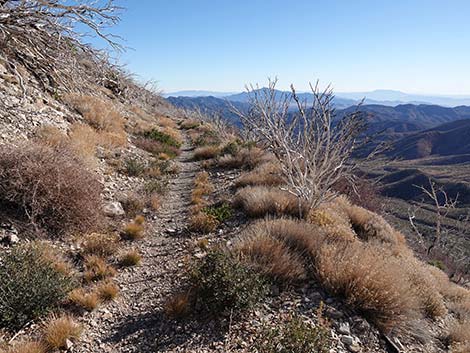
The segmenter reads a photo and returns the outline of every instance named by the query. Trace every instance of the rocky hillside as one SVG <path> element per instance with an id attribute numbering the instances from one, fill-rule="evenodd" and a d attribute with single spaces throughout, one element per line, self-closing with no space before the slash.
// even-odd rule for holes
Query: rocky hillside
<path id="1" fill-rule="evenodd" d="M 236 129 L 204 115 L 178 110 L 110 65 L 102 75 L 83 76 L 72 87 L 53 80 L 42 81 L 36 66 L 26 65 L 14 55 L 3 50 L 0 85 L 0 353 L 105 352 L 365 352 L 468 352 L 470 348 L 470 290 L 451 281 L 445 271 L 416 257 L 402 233 L 388 224 L 381 215 L 364 207 L 360 200 L 337 195 L 312 208 L 286 190 L 289 186 L 278 155 L 264 145 L 243 138 Z M 85 59 L 74 68 L 73 78 L 90 68 Z"/>

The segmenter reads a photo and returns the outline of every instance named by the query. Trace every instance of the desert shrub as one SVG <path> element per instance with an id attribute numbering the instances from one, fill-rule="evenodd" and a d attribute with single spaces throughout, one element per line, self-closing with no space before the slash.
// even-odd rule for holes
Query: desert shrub
<path id="1" fill-rule="evenodd" d="M 262 217 L 266 215 L 282 215 L 299 216 L 299 199 L 287 192 L 279 189 L 266 187 L 245 187 L 236 193 L 234 201 L 234 205 L 244 210 L 249 217 Z"/>
<path id="2" fill-rule="evenodd" d="M 147 166 L 146 163 L 139 160 L 135 158 L 126 158 L 124 162 L 124 173 L 130 176 L 141 176 L 144 172 L 145 171 Z"/>
<path id="3" fill-rule="evenodd" d="M 191 307 L 191 302 L 192 300 L 190 292 L 183 292 L 181 293 L 177 293 L 168 298 L 164 305 L 164 309 L 165 315 L 172 319 L 179 319 L 185 316 L 190 313 Z"/>
<path id="4" fill-rule="evenodd" d="M 229 255 L 221 251 L 211 251 L 202 259 L 196 263 L 190 271 L 190 281 L 195 293 L 196 306 L 203 311 L 214 314 L 218 314 L 226 310 L 240 310 L 248 308 L 252 306 L 262 299 L 267 293 L 266 281 L 254 271 L 243 265 Z"/>
<path id="5" fill-rule="evenodd" d="M 49 349 L 49 350 L 55 350 L 62 349 L 67 347 L 67 341 L 71 340 L 75 340 L 79 338 L 82 332 L 82 328 L 79 324 L 74 321 L 72 317 L 68 316 L 55 317 L 53 316 L 49 321 L 45 322 L 43 332 L 43 340 Z"/>
<path id="6" fill-rule="evenodd" d="M 159 170 L 161 174 L 177 174 L 179 170 L 178 165 L 175 163 L 169 160 L 159 160 L 152 162 L 150 166 L 152 168 L 158 169 Z"/>
<path id="7" fill-rule="evenodd" d="M 206 129 L 202 132 L 202 133 L 198 135 L 196 139 L 192 142 L 197 146 L 219 145 L 220 145 L 221 141 L 216 132 L 212 130 Z"/>
<path id="8" fill-rule="evenodd" d="M 302 257 L 297 253 L 291 250 L 284 242 L 269 235 L 266 230 L 256 226 L 251 228 L 242 234 L 234 246 L 235 253 L 239 255 L 240 261 L 278 282 L 284 283 L 295 282 L 303 280 L 307 277 L 307 274 Z"/>
<path id="9" fill-rule="evenodd" d="M 410 283 L 403 274 L 402 266 L 399 259 L 393 256 L 387 248 L 382 248 L 356 242 L 345 245 L 333 244 L 324 244 L 317 253 L 315 264 L 317 277 L 322 285 L 333 294 L 343 297 L 348 304 L 360 312 L 377 325 L 384 333 L 394 328 L 399 328 L 416 318 L 420 308 Z"/>
<path id="10" fill-rule="evenodd" d="M 0 203 L 3 204 L 3 208 L 17 213 L 17 216 L 25 218 L 37 228 L 45 228 L 52 235 L 58 236 L 71 232 L 93 231 L 102 224 L 101 203 L 101 194 L 102 186 L 95 175 L 86 169 L 82 162 L 66 150 L 59 152 L 49 147 L 29 142 L 18 146 L 4 145 L 0 150 Z"/>
<path id="11" fill-rule="evenodd" d="M 142 257 L 138 251 L 134 249 L 135 250 L 131 250 L 126 253 L 121 257 L 120 262 L 121 266 L 128 267 L 134 266 L 138 265 L 141 261 Z"/>
<path id="12" fill-rule="evenodd" d="M 216 230 L 220 223 L 215 216 L 201 212 L 197 212 L 190 217 L 189 228 L 192 231 L 204 234 L 210 233 Z"/>
<path id="13" fill-rule="evenodd" d="M 331 340 L 328 327 L 317 325 L 313 325 L 304 321 L 300 316 L 295 315 L 288 319 L 285 323 L 271 327 L 264 327 L 258 335 L 254 343 L 254 347 L 258 353 L 303 353 L 307 352 L 324 353 L 330 352 L 331 346 Z"/>
<path id="14" fill-rule="evenodd" d="M 85 258 L 84 265 L 85 269 L 84 278 L 86 282 L 98 281 L 112 277 L 116 275 L 116 271 L 111 265 L 107 264 L 105 260 L 95 255 L 90 255 Z"/>
<path id="15" fill-rule="evenodd" d="M 271 162 L 267 162 L 260 165 L 253 170 L 245 173 L 240 176 L 235 182 L 235 187 L 254 186 L 278 186 L 284 183 L 283 178 L 281 174 L 280 167 L 276 164 Z"/>
<path id="16" fill-rule="evenodd" d="M 149 180 L 144 186 L 144 192 L 147 194 L 153 194 L 155 193 L 160 195 L 164 195 L 166 192 L 168 188 L 168 182 L 165 180 Z"/>
<path id="17" fill-rule="evenodd" d="M 68 296 L 69 303 L 77 307 L 83 309 L 87 311 L 92 311 L 98 307 L 99 303 L 99 298 L 97 292 L 88 292 L 82 288 L 77 288 L 70 292 Z"/>
<path id="18" fill-rule="evenodd" d="M 73 285 L 73 279 L 57 270 L 46 249 L 41 245 L 33 243 L 27 245 L 15 247 L 11 253 L 4 254 L 0 261 L 0 326 L 11 329 L 19 328 L 28 322 L 46 313 L 57 305 L 66 295 Z"/>
<path id="19" fill-rule="evenodd" d="M 228 143 L 223 146 L 220 152 L 221 155 L 236 155 L 240 149 L 240 141 L 236 140 Z"/>
<path id="20" fill-rule="evenodd" d="M 217 221 L 221 223 L 232 217 L 233 213 L 233 211 L 231 207 L 228 203 L 225 202 L 218 205 L 213 205 L 203 208 L 202 211 L 203 212 L 208 215 L 214 217 Z"/>
<path id="21" fill-rule="evenodd" d="M 103 257 L 108 257 L 114 254 L 117 250 L 117 237 L 113 234 L 107 234 L 93 233 L 86 236 L 85 237 L 82 244 L 82 251 L 83 255 L 95 255 Z"/>
<path id="22" fill-rule="evenodd" d="M 196 148 L 194 152 L 194 159 L 197 160 L 204 160 L 212 158 L 214 158 L 219 155 L 220 151 L 220 149 L 218 146 L 210 145 L 209 146 L 205 146 Z"/>

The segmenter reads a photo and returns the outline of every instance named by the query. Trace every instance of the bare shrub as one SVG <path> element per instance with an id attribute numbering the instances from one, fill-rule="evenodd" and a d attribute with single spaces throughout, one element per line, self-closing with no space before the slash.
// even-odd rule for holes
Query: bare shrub
<path id="1" fill-rule="evenodd" d="M 18 146 L 6 145 L 0 151 L 0 201 L 6 209 L 18 212 L 20 217 L 25 217 L 36 229 L 44 228 L 57 236 L 72 232 L 92 231 L 102 226 L 101 201 L 100 193 L 102 186 L 95 175 L 86 169 L 81 162 L 66 150 L 59 152 L 49 147 L 29 142 Z"/>
<path id="2" fill-rule="evenodd" d="M 108 257 L 114 254 L 117 250 L 117 239 L 116 235 L 112 234 L 107 234 L 93 233 L 86 236 L 85 237 L 82 244 L 82 251 L 83 255 L 95 255 L 103 257 Z"/>
<path id="3" fill-rule="evenodd" d="M 380 214 L 383 210 L 383 203 L 380 197 L 379 190 L 379 186 L 375 183 L 364 177 L 356 175 L 352 182 L 346 178 L 339 179 L 332 187 L 339 195 L 346 195 L 349 200 L 354 204 L 363 207 L 370 211 L 375 212 Z"/>
<path id="4" fill-rule="evenodd" d="M 285 215 L 298 216 L 299 214 L 298 201 L 296 197 L 286 191 L 274 188 L 262 187 L 245 187 L 237 192 L 234 201 L 234 205 L 243 209 L 249 217 L 262 217 L 266 215 Z"/>
<path id="5" fill-rule="evenodd" d="M 392 329 L 402 327 L 417 317 L 420 307 L 414 295 L 413 288 L 403 275 L 401 262 L 390 253 L 388 249 L 355 242 L 344 246 L 332 245 L 325 245 L 319 250 L 316 260 L 316 274 L 321 284 L 335 295 L 344 297 L 347 303 L 361 312 L 378 326 L 382 331 L 387 332 Z"/>
<path id="6" fill-rule="evenodd" d="M 279 94 L 276 88 L 277 80 L 270 81 L 268 88 L 259 89 L 252 86 L 247 88 L 250 98 L 251 108 L 248 113 L 242 112 L 232 107 L 241 119 L 245 129 L 250 130 L 260 142 L 264 143 L 280 162 L 288 191 L 299 199 L 299 212 L 301 216 L 305 206 L 308 210 L 318 207 L 323 201 L 327 201 L 335 196 L 332 186 L 340 179 L 351 175 L 356 165 L 349 159 L 356 146 L 356 139 L 363 129 L 364 123 L 357 112 L 351 113 L 340 120 L 336 115 L 332 102 L 334 96 L 330 88 L 320 92 L 318 85 L 311 87 L 313 102 L 309 108 L 306 103 L 301 102 L 292 85 L 290 94 Z M 291 105 L 296 105 L 296 111 L 291 114 L 290 109 Z"/>

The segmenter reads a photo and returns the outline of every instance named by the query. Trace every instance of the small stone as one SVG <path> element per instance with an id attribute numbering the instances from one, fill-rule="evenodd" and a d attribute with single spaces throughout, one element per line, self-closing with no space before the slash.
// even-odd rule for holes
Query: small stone
<path id="1" fill-rule="evenodd" d="M 353 345 L 354 341 L 354 338 L 352 336 L 346 335 L 342 335 L 340 339 L 342 343 L 343 343 L 347 346 Z"/>
<path id="2" fill-rule="evenodd" d="M 106 203 L 103 208 L 104 213 L 109 216 L 121 216 L 125 214 L 125 212 L 123 208 L 121 203 L 117 201 L 112 201 L 107 203 Z"/>
<path id="3" fill-rule="evenodd" d="M 65 343 L 65 347 L 67 351 L 68 350 L 72 348 L 73 346 L 73 342 L 71 340 L 67 339 Z"/>
<path id="4" fill-rule="evenodd" d="M 347 346 L 348 350 L 351 352 L 357 353 L 361 351 L 361 347 L 360 346 L 356 344 L 352 344 L 352 345 Z"/>
<path id="5" fill-rule="evenodd" d="M 19 239 L 17 235 L 13 233 L 11 233 L 7 235 L 6 240 L 10 245 L 11 245 L 15 244 L 19 242 Z"/>
<path id="6" fill-rule="evenodd" d="M 351 332 L 350 329 L 349 323 L 341 323 L 338 328 L 338 332 L 341 334 L 346 335 L 350 335 Z"/>

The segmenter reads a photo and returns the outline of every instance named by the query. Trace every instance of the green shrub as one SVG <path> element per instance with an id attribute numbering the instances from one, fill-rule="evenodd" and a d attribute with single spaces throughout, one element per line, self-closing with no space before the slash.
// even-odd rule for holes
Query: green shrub
<path id="1" fill-rule="evenodd" d="M 124 164 L 125 172 L 126 174 L 130 176 L 139 176 L 143 174 L 146 169 L 146 165 L 142 162 L 137 159 L 133 159 L 129 158 L 125 160 L 125 166 Z"/>
<path id="2" fill-rule="evenodd" d="M 190 282 L 194 290 L 196 303 L 196 308 L 215 314 L 228 310 L 240 310 L 252 307 L 267 294 L 267 281 L 251 269 L 244 266 L 231 256 L 219 250 L 209 252 L 206 256 L 195 264 L 190 272 Z"/>
<path id="3" fill-rule="evenodd" d="M 173 138 L 173 137 L 160 131 L 156 129 L 152 129 L 152 130 L 147 131 L 143 134 L 146 138 L 154 140 L 160 142 L 169 146 L 176 147 L 178 148 L 181 147 L 181 143 Z"/>
<path id="4" fill-rule="evenodd" d="M 233 213 L 232 207 L 227 203 L 223 203 L 220 205 L 214 205 L 206 207 L 202 211 L 208 215 L 215 217 L 215 220 L 216 218 L 218 222 L 223 222 L 231 217 Z"/>
<path id="5" fill-rule="evenodd" d="M 1 259 L 0 268 L 0 327 L 11 329 L 18 329 L 30 321 L 46 313 L 66 297 L 67 293 L 72 289 L 73 281 L 67 274 L 59 271 L 43 246 L 34 243 L 27 245 L 15 247 L 12 252 L 7 254 Z"/>
<path id="6" fill-rule="evenodd" d="M 329 353 L 331 346 L 328 328 L 320 325 L 314 326 L 303 321 L 298 315 L 290 318 L 286 324 L 282 326 L 277 326 L 273 328 L 263 328 L 254 344 L 258 353 L 304 353 L 308 352 L 323 353 Z"/>

